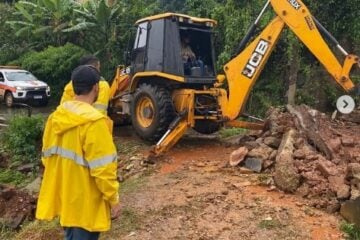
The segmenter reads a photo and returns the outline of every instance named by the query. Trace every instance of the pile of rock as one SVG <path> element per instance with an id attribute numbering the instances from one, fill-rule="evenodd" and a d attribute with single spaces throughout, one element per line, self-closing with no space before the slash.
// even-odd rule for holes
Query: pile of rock
<path id="1" fill-rule="evenodd" d="M 15 187 L 3 185 L 0 185 L 0 224 L 4 225 L 12 229 L 18 229 L 25 220 L 33 220 L 35 212 L 36 204 L 36 198 L 32 196 L 25 191 L 17 189 Z"/>
<path id="2" fill-rule="evenodd" d="M 303 105 L 296 107 L 287 106 L 287 110 L 271 109 L 267 116 L 265 131 L 238 137 L 237 143 L 241 147 L 232 153 L 230 159 L 230 165 L 244 165 L 258 172 L 262 171 L 272 174 L 275 185 L 281 190 L 292 193 L 296 193 L 309 200 L 309 204 L 318 208 L 325 209 L 330 212 L 338 211 L 342 201 L 350 199 L 354 199 L 360 196 L 360 124 L 334 120 L 322 113 Z"/>

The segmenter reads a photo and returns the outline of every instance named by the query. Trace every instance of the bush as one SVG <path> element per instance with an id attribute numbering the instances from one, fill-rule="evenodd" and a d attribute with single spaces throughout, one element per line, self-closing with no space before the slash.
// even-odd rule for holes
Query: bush
<path id="1" fill-rule="evenodd" d="M 71 73 L 74 68 L 78 65 L 79 60 L 82 56 L 86 54 L 85 50 L 75 45 L 69 43 L 65 45 L 60 47 L 54 47 L 50 46 L 44 50 L 40 52 L 30 52 L 24 55 L 21 58 L 11 63 L 19 65 L 23 68 L 30 71 L 41 80 L 49 84 L 52 89 L 52 95 L 55 99 L 59 99 L 63 91 L 63 88 L 70 79 Z"/>
<path id="2" fill-rule="evenodd" d="M 30 163 L 34 163 L 38 162 L 43 131 L 44 125 L 44 118 L 41 116 L 35 116 L 31 117 L 23 116 L 14 116 L 9 123 L 9 127 L 5 131 L 1 140 L 4 144 L 6 149 L 11 155 L 11 165 L 17 165 Z"/>

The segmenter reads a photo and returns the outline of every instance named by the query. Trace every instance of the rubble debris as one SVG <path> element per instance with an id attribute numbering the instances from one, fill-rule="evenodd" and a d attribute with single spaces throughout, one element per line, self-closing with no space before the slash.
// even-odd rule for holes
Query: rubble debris
<path id="1" fill-rule="evenodd" d="M 242 162 L 249 151 L 248 150 L 246 147 L 240 147 L 240 148 L 236 150 L 231 153 L 229 163 L 232 167 L 236 166 Z"/>
<path id="2" fill-rule="evenodd" d="M 360 181 L 360 163 L 349 163 L 346 170 L 346 177 L 349 179 L 355 179 Z"/>
<path id="3" fill-rule="evenodd" d="M 298 149 L 294 151 L 293 156 L 294 158 L 301 159 L 305 159 L 306 155 L 305 151 L 303 150 L 305 149 Z"/>
<path id="4" fill-rule="evenodd" d="M 242 146 L 243 146 L 250 150 L 250 151 L 260 146 L 261 145 L 257 142 L 253 141 L 248 141 L 250 142 L 246 142 L 242 144 L 239 145 Z"/>
<path id="5" fill-rule="evenodd" d="M 309 205 L 331 212 L 338 211 L 344 201 L 356 199 L 360 196 L 360 150 L 359 145 L 360 137 L 360 112 L 352 115 L 352 119 L 356 115 L 359 120 L 344 121 L 345 116 L 341 116 L 334 120 L 329 116 L 312 109 L 305 105 L 299 106 L 289 106 L 285 109 L 273 108 L 268 111 L 265 121 L 265 128 L 262 134 L 240 137 L 247 141 L 243 141 L 238 145 L 245 146 L 249 151 L 242 164 L 243 168 L 247 159 L 262 161 L 262 171 L 272 174 L 276 186 L 283 191 L 295 193 L 309 200 Z"/>
<path id="6" fill-rule="evenodd" d="M 339 118 L 340 120 L 354 123 L 360 124 L 360 109 L 357 109 L 352 112 L 353 113 L 347 114 L 342 114 Z"/>
<path id="7" fill-rule="evenodd" d="M 328 144 L 331 149 L 336 153 L 338 153 L 341 147 L 341 142 L 340 138 L 333 138 L 335 139 L 330 139 Z"/>
<path id="8" fill-rule="evenodd" d="M 294 149 L 294 139 L 296 133 L 294 129 L 290 129 L 284 136 L 281 142 L 276 159 L 274 178 L 275 184 L 282 190 L 288 192 L 295 192 L 300 183 L 300 176 L 297 172 L 294 165 L 294 160 L 292 156 Z"/>
<path id="9" fill-rule="evenodd" d="M 262 169 L 263 164 L 263 160 L 258 158 L 246 158 L 245 163 L 245 167 L 255 172 L 260 173 Z"/>
<path id="10" fill-rule="evenodd" d="M 277 149 L 280 145 L 281 141 L 279 138 L 271 136 L 268 137 L 267 136 L 264 140 L 264 143 L 270 147 Z"/>
<path id="11" fill-rule="evenodd" d="M 290 105 L 286 105 L 289 112 L 295 115 L 299 122 L 299 126 L 301 129 L 305 134 L 309 141 L 313 143 L 316 147 L 318 149 L 329 159 L 332 159 L 333 155 L 332 152 L 324 140 L 318 132 L 318 125 L 310 114 L 309 111 L 310 109 L 304 106 L 300 106 L 296 109 Z"/>
<path id="12" fill-rule="evenodd" d="M 265 146 L 260 146 L 258 147 L 253 149 L 246 155 L 251 158 L 255 158 L 263 160 L 265 160 L 269 158 L 273 150 L 269 147 Z"/>
<path id="13" fill-rule="evenodd" d="M 10 228 L 14 229 L 18 229 L 21 225 L 25 219 L 32 220 L 34 219 L 34 214 L 36 206 L 36 201 L 35 197 L 31 196 L 26 192 L 15 188 L 15 187 L 4 185 L 0 185 L 0 219 L 1 223 Z"/>
<path id="14" fill-rule="evenodd" d="M 342 137 L 341 140 L 341 142 L 343 146 L 352 147 L 355 145 L 354 140 L 352 137 Z"/>
<path id="15" fill-rule="evenodd" d="M 330 189 L 335 193 L 336 193 L 338 199 L 342 200 L 347 199 L 350 197 L 350 188 L 349 186 L 345 184 L 345 176 L 331 176 L 327 179 L 329 180 Z"/>
<path id="16" fill-rule="evenodd" d="M 324 160 L 317 161 L 317 169 L 322 173 L 324 177 L 327 177 L 337 175 L 336 165 L 331 162 L 324 159 Z"/>

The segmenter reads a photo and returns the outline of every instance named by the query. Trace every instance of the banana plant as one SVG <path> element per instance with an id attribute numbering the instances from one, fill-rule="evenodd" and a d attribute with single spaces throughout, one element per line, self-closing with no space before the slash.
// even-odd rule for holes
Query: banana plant
<path id="1" fill-rule="evenodd" d="M 37 43 L 39 48 L 51 44 L 57 46 L 64 44 L 69 39 L 68 36 L 63 33 L 62 30 L 68 27 L 72 21 L 73 11 L 75 5 L 75 1 L 71 0 L 36 0 L 31 1 L 18 1 L 15 5 L 16 10 L 15 15 L 16 20 L 5 22 L 10 25 L 15 31 L 16 36 L 21 37 L 27 37 Z"/>
<path id="2" fill-rule="evenodd" d="M 77 17 L 68 27 L 61 31 L 65 33 L 77 32 L 85 35 L 86 43 L 85 48 L 96 54 L 103 54 L 107 55 L 111 54 L 110 50 L 117 40 L 117 30 L 119 22 L 119 15 L 121 7 L 121 4 L 114 0 L 90 0 L 82 4 L 77 3 L 77 8 L 73 11 Z M 111 59 L 111 56 L 107 57 Z"/>

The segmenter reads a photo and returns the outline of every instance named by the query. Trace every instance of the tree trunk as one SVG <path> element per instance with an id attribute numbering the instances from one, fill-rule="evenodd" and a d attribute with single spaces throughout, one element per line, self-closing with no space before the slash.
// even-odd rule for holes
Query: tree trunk
<path id="1" fill-rule="evenodd" d="M 290 63 L 288 84 L 287 99 L 287 103 L 291 105 L 295 105 L 296 89 L 296 83 L 300 66 L 300 61 L 299 46 L 297 42 L 293 40 L 291 44 L 290 60 L 289 65 Z"/>

